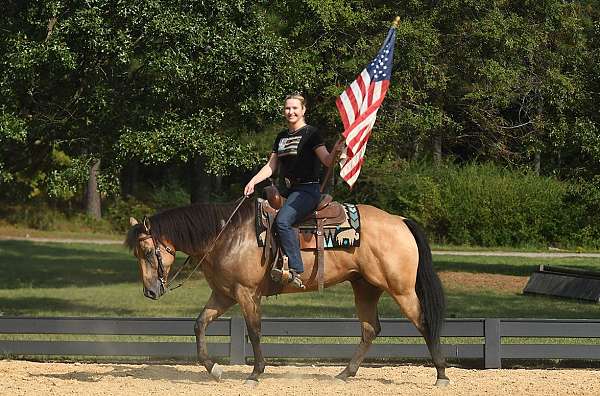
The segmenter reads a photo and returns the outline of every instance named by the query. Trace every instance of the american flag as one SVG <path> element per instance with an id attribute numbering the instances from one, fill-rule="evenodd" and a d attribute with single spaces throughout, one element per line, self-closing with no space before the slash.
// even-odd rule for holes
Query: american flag
<path id="1" fill-rule="evenodd" d="M 345 139 L 346 148 L 340 157 L 340 176 L 352 187 L 358 177 L 364 158 L 367 142 L 376 118 L 377 112 L 384 98 L 390 83 L 394 47 L 396 35 L 396 28 L 391 27 L 381 48 L 376 56 L 342 94 L 336 99 L 336 104 L 341 116 L 344 127 L 343 135 Z"/>

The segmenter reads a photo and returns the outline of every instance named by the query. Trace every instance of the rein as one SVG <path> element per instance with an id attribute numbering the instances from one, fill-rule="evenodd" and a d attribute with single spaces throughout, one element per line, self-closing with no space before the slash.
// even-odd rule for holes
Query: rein
<path id="1" fill-rule="evenodd" d="M 209 253 L 211 253 L 222 234 L 225 229 L 239 209 L 248 197 L 244 195 L 236 201 L 236 205 L 237 205 L 227 220 L 222 226 L 216 237 L 204 255 L 188 275 L 187 277 L 180 282 L 177 286 L 165 288 L 165 293 L 176 289 L 180 287 L 189 279 L 205 260 Z M 144 237 L 144 239 L 152 238 L 155 248 L 155 253 L 158 263 L 158 268 L 157 272 L 161 283 L 164 287 L 165 283 L 164 276 L 164 267 L 162 261 L 162 257 L 160 254 L 160 246 L 163 245 L 166 251 L 175 257 L 176 252 L 167 246 L 157 241 L 152 236 Z M 184 267 L 188 264 L 192 256 L 188 256 L 183 264 L 172 277 L 171 282 L 173 282 L 181 272 Z"/>

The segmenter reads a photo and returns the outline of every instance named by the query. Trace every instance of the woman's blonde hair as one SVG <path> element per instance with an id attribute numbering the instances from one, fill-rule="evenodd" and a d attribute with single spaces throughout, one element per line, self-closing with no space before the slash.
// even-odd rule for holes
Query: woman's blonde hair
<path id="1" fill-rule="evenodd" d="M 285 101 L 292 99 L 294 99 L 298 100 L 301 104 L 301 106 L 305 108 L 305 99 L 303 95 L 299 93 L 292 93 L 294 94 L 290 94 L 285 97 Z"/>

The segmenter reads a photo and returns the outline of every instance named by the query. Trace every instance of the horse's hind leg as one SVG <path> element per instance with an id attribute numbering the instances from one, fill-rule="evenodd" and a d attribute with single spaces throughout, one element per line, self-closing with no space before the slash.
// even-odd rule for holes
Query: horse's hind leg
<path id="1" fill-rule="evenodd" d="M 335 377 L 344 381 L 349 377 L 355 376 L 372 342 L 380 332 L 381 328 L 377 311 L 377 304 L 382 293 L 382 290 L 372 285 L 362 278 L 360 278 L 351 282 L 353 288 L 358 317 L 361 324 L 361 341 L 353 357 L 347 367 Z"/>
<path id="2" fill-rule="evenodd" d="M 223 371 L 220 366 L 214 363 L 210 358 L 207 351 L 205 336 L 207 326 L 235 304 L 235 300 L 223 295 L 218 294 L 213 291 L 203 310 L 196 320 L 194 328 L 196 339 L 198 360 L 203 364 L 209 373 L 215 378 L 219 380 Z"/>
<path id="3" fill-rule="evenodd" d="M 426 327 L 425 322 L 422 317 L 422 312 L 419 300 L 416 293 L 413 291 L 406 294 L 396 294 L 390 293 L 407 319 L 411 321 L 423 336 L 427 345 L 437 372 L 437 377 L 436 386 L 443 386 L 448 385 L 449 380 L 445 373 L 446 363 L 441 350 L 439 335 L 436 340 L 431 337 L 430 333 Z"/>

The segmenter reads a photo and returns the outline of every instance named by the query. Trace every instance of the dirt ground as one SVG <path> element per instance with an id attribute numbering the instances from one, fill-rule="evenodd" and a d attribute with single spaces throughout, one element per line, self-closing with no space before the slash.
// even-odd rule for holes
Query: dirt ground
<path id="1" fill-rule="evenodd" d="M 441 271 L 437 272 L 445 287 L 451 286 L 456 289 L 461 289 L 465 291 L 492 290 L 502 293 L 513 293 L 520 294 L 526 285 L 528 280 L 528 276 L 519 276 L 496 274 L 471 273 L 448 271 Z"/>
<path id="2" fill-rule="evenodd" d="M 251 371 L 250 366 L 226 366 L 221 382 L 214 381 L 203 368 L 193 365 L 156 365 L 61 363 L 45 363 L 9 360 L 1 360 L 0 365 L 1 384 L 0 394 L 5 395 L 106 395 L 153 394 L 170 395 L 176 394 L 257 395 L 367 395 L 371 394 L 454 395 L 597 395 L 600 388 L 600 370 L 584 369 L 514 369 L 488 370 L 449 368 L 447 372 L 452 382 L 447 388 L 434 388 L 435 372 L 434 368 L 414 365 L 382 367 L 362 367 L 356 377 L 345 384 L 332 378 L 342 367 L 324 366 L 269 366 L 257 387 L 251 387 L 244 384 L 244 380 Z"/>

